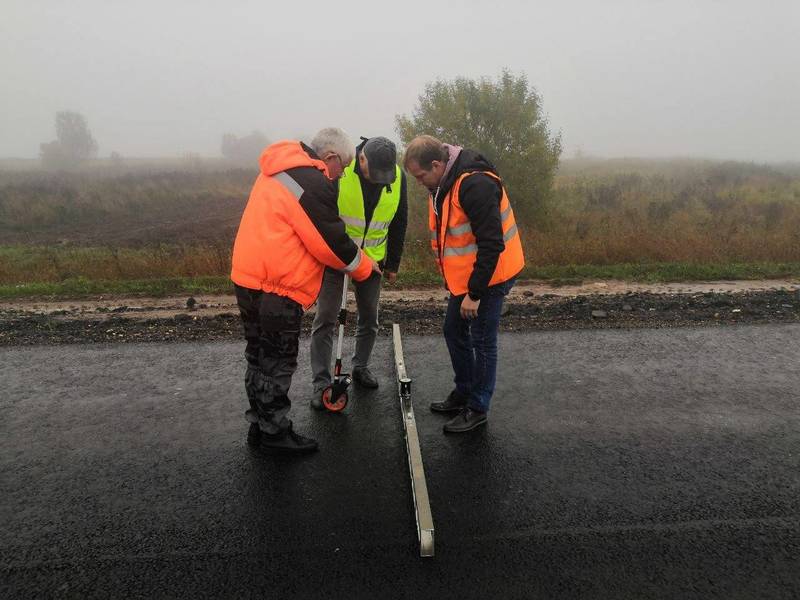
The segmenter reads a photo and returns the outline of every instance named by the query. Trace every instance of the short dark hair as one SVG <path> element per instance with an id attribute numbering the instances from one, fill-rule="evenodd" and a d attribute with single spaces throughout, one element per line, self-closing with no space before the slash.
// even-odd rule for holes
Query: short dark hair
<path id="1" fill-rule="evenodd" d="M 450 153 L 441 141 L 434 137 L 429 135 L 420 135 L 411 140 L 405 150 L 404 159 L 404 165 L 406 168 L 410 161 L 414 161 L 424 170 L 430 170 L 433 161 L 447 162 Z"/>

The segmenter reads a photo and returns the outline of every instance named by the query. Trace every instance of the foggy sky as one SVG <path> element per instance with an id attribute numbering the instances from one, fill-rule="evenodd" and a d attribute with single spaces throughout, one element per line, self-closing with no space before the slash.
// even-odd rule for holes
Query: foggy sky
<path id="1" fill-rule="evenodd" d="M 258 128 L 272 139 L 307 136 L 323 126 L 340 125 L 352 135 L 387 135 L 395 140 L 394 115 L 411 112 L 426 83 L 440 78 L 498 76 L 504 68 L 527 75 L 540 94 L 553 131 L 562 131 L 566 158 L 577 150 L 597 156 L 686 156 L 763 161 L 800 160 L 800 4 L 797 0 L 765 1 L 683 0 L 527 1 L 395 2 L 239 1 L 217 2 L 164 0 L 160 2 L 0 0 L 0 157 L 38 157 L 40 143 L 55 139 L 54 114 L 63 109 L 84 113 L 103 157 L 115 150 L 125 156 L 219 155 L 222 133 L 244 135 Z"/>

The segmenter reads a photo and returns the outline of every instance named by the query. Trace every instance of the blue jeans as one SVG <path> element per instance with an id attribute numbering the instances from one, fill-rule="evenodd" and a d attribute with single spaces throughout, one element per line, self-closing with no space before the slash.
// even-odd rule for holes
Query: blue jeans
<path id="1" fill-rule="evenodd" d="M 475 411 L 488 412 L 496 381 L 496 370 L 498 357 L 497 342 L 501 311 L 505 297 L 513 287 L 516 277 L 511 280 L 489 287 L 481 299 L 476 318 L 471 320 L 461 319 L 460 308 L 464 296 L 451 296 L 449 300 L 443 330 L 455 375 L 454 380 L 458 394 L 469 398 L 468 406 Z"/>

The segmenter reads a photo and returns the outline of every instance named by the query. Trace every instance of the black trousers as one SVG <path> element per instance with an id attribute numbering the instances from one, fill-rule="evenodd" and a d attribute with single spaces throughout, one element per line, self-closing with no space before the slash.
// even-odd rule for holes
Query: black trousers
<path id="1" fill-rule="evenodd" d="M 288 395 L 292 377 L 297 367 L 298 346 L 303 310 L 301 305 L 291 299 L 271 293 L 246 288 L 236 285 L 237 301 L 243 323 L 246 342 L 245 355 L 247 362 L 245 378 L 245 389 L 251 406 L 246 412 L 247 421 L 258 423 L 261 430 L 271 435 L 287 430 L 290 424 L 288 415 L 291 405 Z"/>

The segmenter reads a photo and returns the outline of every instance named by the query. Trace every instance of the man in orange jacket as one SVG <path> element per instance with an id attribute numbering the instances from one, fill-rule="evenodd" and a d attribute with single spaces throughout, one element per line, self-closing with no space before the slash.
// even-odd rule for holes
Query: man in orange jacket
<path id="1" fill-rule="evenodd" d="M 496 381 L 498 331 L 503 302 L 524 265 L 522 248 L 512 208 L 499 174 L 488 160 L 476 152 L 444 143 L 431 136 L 423 135 L 413 139 L 407 147 L 404 160 L 406 171 L 429 190 L 429 229 L 432 249 L 450 295 L 444 326 L 444 333 L 454 372 L 455 388 L 445 401 L 431 403 L 431 410 L 442 413 L 458 413 L 444 425 L 444 432 L 463 433 L 485 424 Z"/>
<path id="2" fill-rule="evenodd" d="M 349 237 L 338 215 L 337 192 L 333 182 L 353 158 L 353 145 L 345 132 L 336 128 L 320 130 L 308 147 L 300 141 L 280 141 L 266 148 L 260 158 L 261 171 L 253 187 L 239 226 L 233 251 L 231 279 L 234 283 L 245 334 L 247 367 L 245 385 L 250 407 L 245 416 L 251 424 L 247 436 L 248 443 L 267 451 L 307 452 L 317 450 L 317 441 L 295 433 L 288 416 L 291 406 L 288 394 L 292 376 L 296 369 L 302 313 L 317 300 L 326 266 L 348 273 L 356 281 L 364 281 L 380 268 Z"/>

